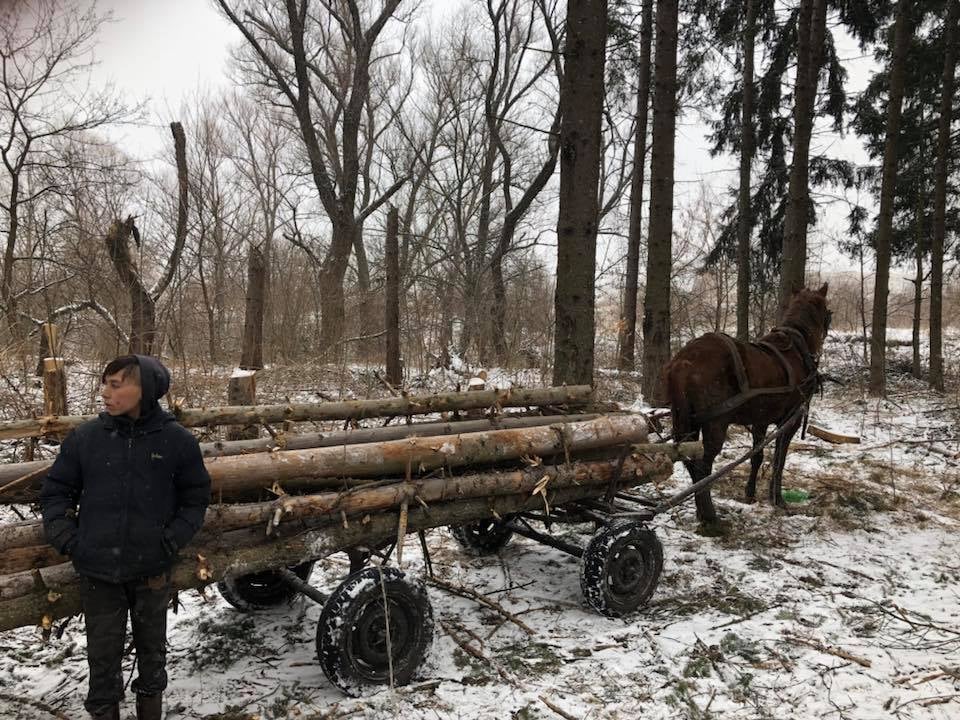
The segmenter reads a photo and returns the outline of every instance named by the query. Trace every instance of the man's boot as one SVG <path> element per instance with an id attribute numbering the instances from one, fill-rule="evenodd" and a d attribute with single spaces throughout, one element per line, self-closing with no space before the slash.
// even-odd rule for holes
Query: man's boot
<path id="1" fill-rule="evenodd" d="M 162 694 L 158 693 L 153 695 L 147 695 L 137 694 L 136 699 L 136 706 L 137 720 L 162 720 Z"/>
<path id="2" fill-rule="evenodd" d="M 120 720 L 120 715 L 119 702 L 110 706 L 107 706 L 100 708 L 96 711 L 90 713 L 91 720 Z"/>

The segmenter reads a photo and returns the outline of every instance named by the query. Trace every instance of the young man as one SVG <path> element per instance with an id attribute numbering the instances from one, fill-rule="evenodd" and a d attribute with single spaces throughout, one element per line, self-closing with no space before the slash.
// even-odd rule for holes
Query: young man
<path id="1" fill-rule="evenodd" d="M 86 629 L 90 687 L 84 706 L 96 720 L 120 720 L 119 708 L 123 695 L 122 663 L 128 612 L 131 620 L 133 642 L 137 652 L 138 676 L 133 682 L 138 720 L 159 720 L 162 715 L 162 693 L 166 686 L 166 616 L 171 584 L 170 570 L 178 554 L 202 525 L 210 494 L 210 482 L 196 438 L 157 404 L 170 385 L 170 372 L 155 358 L 129 354 L 109 362 L 102 374 L 102 397 L 105 410 L 98 417 L 76 428 L 62 443 L 59 454 L 42 486 L 41 505 L 47 539 L 56 550 L 70 557 L 80 578 Z"/>

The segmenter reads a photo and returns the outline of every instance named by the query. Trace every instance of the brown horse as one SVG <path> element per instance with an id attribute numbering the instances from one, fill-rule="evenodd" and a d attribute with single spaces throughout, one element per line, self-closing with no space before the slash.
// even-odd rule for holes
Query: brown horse
<path id="1" fill-rule="evenodd" d="M 808 401 L 818 384 L 817 363 L 832 318 L 826 302 L 827 287 L 826 283 L 818 290 L 802 289 L 794 293 L 779 326 L 754 343 L 744 343 L 718 333 L 707 334 L 688 342 L 663 369 L 662 381 L 671 409 L 674 441 L 695 440 L 702 434 L 703 459 L 684 463 L 694 483 L 712 473 L 712 466 L 725 441 L 727 429 L 731 423 L 751 427 L 754 447 L 762 442 L 770 425 L 790 424 L 777 439 L 769 488 L 771 504 L 782 505 L 781 483 L 787 448 L 802 419 L 796 410 Z M 697 516 L 701 522 L 710 523 L 717 519 L 709 487 L 696 494 Z M 757 475 L 763 460 L 763 452 L 758 452 L 751 458 L 751 471 L 746 490 L 748 500 L 755 499 Z"/>

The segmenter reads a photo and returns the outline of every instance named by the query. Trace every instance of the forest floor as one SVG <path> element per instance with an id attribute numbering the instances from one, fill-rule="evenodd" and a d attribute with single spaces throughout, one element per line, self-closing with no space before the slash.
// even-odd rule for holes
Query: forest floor
<path id="1" fill-rule="evenodd" d="M 168 718 L 237 720 L 294 718 L 527 719 L 729 718 L 946 719 L 960 717 L 960 403 L 955 376 L 948 395 L 934 394 L 903 373 L 900 347 L 891 351 L 889 395 L 883 400 L 865 398 L 860 347 L 834 334 L 824 353 L 824 370 L 846 381 L 845 387 L 830 384 L 813 405 L 812 421 L 831 430 L 860 437 L 860 445 L 831 445 L 809 436 L 795 439 L 787 461 L 784 488 L 804 491 L 809 498 L 781 509 L 743 503 L 744 467 L 717 484 L 713 493 L 725 522 L 719 535 L 702 536 L 689 501 L 651 523 L 664 546 L 665 568 L 648 607 L 626 619 L 604 618 L 583 607 L 579 584 L 579 560 L 518 537 L 496 556 L 466 556 L 445 529 L 427 535 L 436 582 L 427 582 L 436 635 L 422 677 L 406 687 L 348 699 L 325 678 L 315 659 L 315 628 L 321 607 L 303 600 L 269 611 L 245 615 L 231 608 L 214 589 L 181 593 L 182 608 L 170 618 Z M 0 718 L 81 718 L 87 671 L 81 620 L 72 621 L 61 637 L 44 644 L 33 627 L 0 634 Z M 377 384 L 364 369 L 267 371 L 258 388 L 262 401 L 372 395 Z M 636 377 L 603 372 L 597 385 L 603 396 L 630 408 L 638 394 Z M 347 574 L 346 558 L 335 556 L 319 562 L 311 583 L 328 592 Z M 538 382 L 536 372 L 490 374 L 491 384 Z M 403 554 L 406 572 L 422 576 L 425 567 L 415 542 Z M 472 590 L 521 621 L 526 628 L 450 588 Z M 723 458 L 733 458 L 747 447 L 749 434 L 732 430 Z M 671 480 L 650 494 L 668 495 L 690 482 L 679 464 Z M 572 541 L 585 544 L 593 527 L 568 525 L 557 532 Z M 451 388 L 457 377 L 436 373 L 420 381 L 424 389 Z M 193 403 L 212 401 L 199 377 L 190 382 Z M 960 343 L 955 335 L 946 353 L 955 371 Z M 132 677 L 134 658 L 128 657 L 123 668 L 127 682 Z M 86 398 L 90 390 L 79 382 L 75 393 Z M 129 695 L 122 717 L 134 716 Z M 222 392 L 224 378 L 209 382 Z"/>

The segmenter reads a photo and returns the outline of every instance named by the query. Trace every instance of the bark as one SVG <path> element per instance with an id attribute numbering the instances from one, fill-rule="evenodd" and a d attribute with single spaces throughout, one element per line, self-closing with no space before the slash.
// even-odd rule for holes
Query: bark
<path id="1" fill-rule="evenodd" d="M 240 405 L 251 406 L 255 405 L 256 393 L 256 377 L 253 371 L 241 371 L 235 373 L 229 380 L 227 394 L 230 405 Z M 232 426 L 228 432 L 228 441 L 234 441 L 256 439 L 259 434 L 259 425 L 248 425 L 246 426 Z"/>
<path id="2" fill-rule="evenodd" d="M 564 70 L 560 91 L 561 120 L 560 133 L 560 178 L 555 310 L 554 384 L 593 383 L 594 356 L 596 239 L 598 228 L 598 190 L 601 144 L 601 124 L 604 105 L 604 76 L 607 27 L 607 0 L 570 0 L 567 7 Z"/>
<path id="3" fill-rule="evenodd" d="M 647 428 L 644 419 L 634 416 L 602 416 L 593 420 L 527 428 L 500 429 L 455 435 L 437 435 L 379 442 L 217 457 L 205 460 L 212 482 L 212 496 L 217 502 L 255 497 L 265 488 L 281 482 L 286 490 L 336 486 L 344 483 L 343 478 L 384 477 L 404 472 L 409 462 L 416 472 L 481 463 L 495 463 L 562 452 L 572 453 L 636 442 L 646 438 Z M 34 502 L 37 498 L 44 474 L 41 470 L 23 482 L 12 483 L 0 490 L 4 503 Z"/>
<path id="4" fill-rule="evenodd" d="M 915 261 L 914 295 L 912 325 L 912 357 L 911 372 L 912 376 L 918 379 L 922 379 L 922 370 L 920 350 L 920 337 L 923 294 L 923 282 L 924 276 L 923 269 L 924 247 L 922 235 L 922 212 L 921 203 L 918 197 L 918 202 L 916 222 Z"/>
<path id="5" fill-rule="evenodd" d="M 899 133 L 901 110 L 905 79 L 905 66 L 907 50 L 912 31 L 907 18 L 908 7 L 905 0 L 898 0 L 894 32 L 894 46 L 889 69 L 890 83 L 887 112 L 886 135 L 882 171 L 880 206 L 876 239 L 876 267 L 871 338 L 870 369 L 868 390 L 871 395 L 880 396 L 885 393 L 885 377 L 886 363 L 885 350 L 892 230 L 896 176 L 897 137 Z"/>
<path id="6" fill-rule="evenodd" d="M 230 548 L 181 559 L 172 570 L 173 587 L 178 590 L 202 586 L 216 581 L 228 574 L 244 574 L 297 563 L 307 559 L 317 560 L 358 545 L 374 545 L 397 535 L 399 513 L 379 512 L 365 517 L 362 522 L 338 522 L 282 538 L 269 544 L 243 547 L 234 542 Z M 0 577 L 0 632 L 17 627 L 37 624 L 80 612 L 80 601 L 76 576 L 70 565 L 58 565 L 30 573 L 17 587 L 11 580 L 17 576 Z M 567 503 L 596 496 L 601 488 L 605 493 L 607 486 L 583 484 L 552 488 L 548 484 L 545 495 L 522 493 L 492 497 L 460 499 L 435 504 L 427 508 L 412 506 L 407 515 L 407 532 L 448 525 L 455 525 L 527 510 L 543 509 L 546 501 L 551 508 Z M 621 488 L 667 479 L 673 466 L 667 462 L 657 463 L 640 477 L 628 476 L 620 478 L 614 487 Z"/>
<path id="7" fill-rule="evenodd" d="M 780 291 L 780 313 L 785 310 L 793 293 L 805 285 L 807 230 L 810 212 L 809 182 L 809 148 L 813 130 L 815 104 L 824 44 L 826 17 L 826 0 L 801 0 L 798 23 L 798 41 L 794 120 L 793 155 L 789 179 L 787 204 L 783 234 Z"/>
<path id="8" fill-rule="evenodd" d="M 245 315 L 240 364 L 240 369 L 255 370 L 263 368 L 263 325 L 267 271 L 264 254 L 259 247 L 251 245 L 248 256 L 247 271 L 247 283 L 245 303 Z"/>
<path id="9" fill-rule="evenodd" d="M 635 367 L 635 357 L 640 246 L 642 238 L 642 214 L 644 179 L 651 71 L 651 59 L 653 0 L 643 0 L 640 34 L 640 49 L 632 179 L 625 281 L 618 341 L 618 368 L 623 371 L 633 371 Z"/>
<path id="10" fill-rule="evenodd" d="M 676 117 L 678 6 L 677 0 L 663 0 L 657 4 L 655 73 L 654 77 L 651 171 L 651 190 L 643 329 L 642 393 L 647 402 L 656 402 L 661 369 L 668 362 L 670 355 L 671 320 L 670 311 L 672 251 L 675 131 Z"/>
<path id="11" fill-rule="evenodd" d="M 44 413 L 48 416 L 54 416 L 65 415 L 67 411 L 66 382 L 66 376 L 63 358 L 49 357 L 43 360 L 43 379 Z"/>
<path id="12" fill-rule="evenodd" d="M 957 52 L 956 44 L 958 21 L 960 17 L 960 0 L 951 0 L 944 30 L 944 65 L 942 74 L 937 153 L 935 168 L 934 210 L 933 229 L 931 243 L 930 354 L 929 385 L 942 393 L 944 385 L 942 338 L 943 255 L 944 251 L 946 204 L 946 192 L 949 173 L 949 157 L 951 118 L 954 92 L 954 80 Z"/>
<path id="13" fill-rule="evenodd" d="M 423 414 L 478 408 L 492 408 L 556 406 L 586 406 L 592 403 L 592 390 L 588 385 L 566 387 L 531 389 L 490 390 L 479 393 L 455 392 L 434 395 L 397 397 L 378 400 L 364 400 L 310 404 L 267 405 L 251 407 L 237 406 L 197 409 L 177 409 L 175 413 L 179 422 L 188 427 L 260 423 L 360 419 L 378 417 Z M 0 422 L 0 440 L 37 436 L 70 430 L 83 422 L 93 419 L 95 415 L 80 416 L 44 417 L 32 419 Z"/>
<path id="14" fill-rule="evenodd" d="M 400 310 L 399 287 L 399 259 L 398 236 L 399 216 L 396 207 L 391 207 L 388 213 L 385 243 L 385 323 L 386 335 L 385 352 L 386 380 L 395 387 L 401 387 L 403 382 L 400 346 Z"/>
<path id="15" fill-rule="evenodd" d="M 125 221 L 114 220 L 104 239 L 111 260 L 122 285 L 126 288 L 130 299 L 131 309 L 131 327 L 128 351 L 132 353 L 151 354 L 156 332 L 155 304 L 140 276 L 130 252 L 129 239 L 133 237 L 138 247 L 140 243 L 139 232 L 136 228 L 133 216 L 129 216 Z"/>
<path id="16" fill-rule="evenodd" d="M 288 450 L 299 450 L 318 447 L 328 447 L 390 441 L 404 438 L 481 432 L 497 429 L 517 429 L 591 420 L 601 416 L 594 414 L 506 417 L 450 422 L 404 424 L 388 427 L 318 433 L 276 433 L 274 437 L 251 440 L 223 441 L 200 443 L 203 458 L 224 457 Z M 35 501 L 42 480 L 53 461 L 43 460 L 28 463 L 0 464 L 0 503 L 15 502 L 12 498 L 18 497 L 25 502 Z M 11 494 L 12 489 L 4 486 L 26 477 L 26 482 L 18 482 L 17 487 L 23 488 L 18 495 Z M 4 537 L 5 528 L 0 525 L 0 550 L 8 546 Z"/>
<path id="17" fill-rule="evenodd" d="M 402 504 L 433 504 L 467 499 L 531 493 L 543 484 L 552 489 L 574 485 L 593 486 L 639 479 L 664 468 L 669 462 L 702 455 L 702 446 L 698 443 L 685 443 L 678 446 L 667 444 L 634 445 L 634 455 L 622 464 L 617 460 L 606 459 L 507 471 L 474 473 L 412 482 L 397 481 L 356 487 L 345 491 L 285 497 L 263 503 L 214 505 L 208 509 L 203 528 L 181 555 L 204 554 L 225 533 L 251 527 L 261 542 L 266 542 L 281 530 L 296 532 L 312 525 L 356 520 L 368 514 L 400 508 Z M 0 554 L 0 576 L 60 564 L 67 560 L 43 542 L 41 523 L 35 523 L 41 536 L 37 545 L 1 549 Z"/>
<path id="18" fill-rule="evenodd" d="M 755 45 L 757 0 L 746 0 L 746 14 L 743 30 L 743 51 L 741 123 L 741 148 L 739 172 L 738 207 L 737 282 L 737 325 L 736 336 L 739 341 L 748 342 L 750 334 L 749 318 L 750 282 L 750 247 L 752 230 L 751 213 L 751 173 L 754 151 L 754 120 L 753 116 L 754 84 L 754 53 Z"/>
<path id="19" fill-rule="evenodd" d="M 36 370 L 35 375 L 41 378 L 44 370 L 43 365 L 44 359 L 51 357 L 60 357 L 60 338 L 59 327 L 54 323 L 43 323 L 40 332 L 40 340 Z"/>

